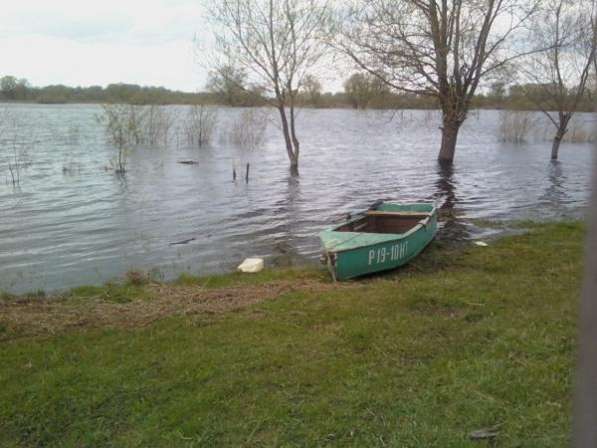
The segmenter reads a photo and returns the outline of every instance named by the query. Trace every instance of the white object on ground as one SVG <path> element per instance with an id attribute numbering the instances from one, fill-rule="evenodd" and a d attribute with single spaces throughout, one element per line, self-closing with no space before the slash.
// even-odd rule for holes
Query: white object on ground
<path id="1" fill-rule="evenodd" d="M 264 260 L 260 258 L 247 258 L 239 265 L 237 269 L 242 272 L 249 273 L 256 273 L 261 271 L 264 267 Z"/>
<path id="2" fill-rule="evenodd" d="M 488 244 L 482 241 L 475 241 L 475 245 L 483 247 L 487 247 L 488 245 Z"/>

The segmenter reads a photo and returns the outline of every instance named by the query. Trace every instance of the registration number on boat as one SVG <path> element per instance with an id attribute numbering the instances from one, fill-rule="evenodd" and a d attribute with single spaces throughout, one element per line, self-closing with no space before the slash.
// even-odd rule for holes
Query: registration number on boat
<path id="1" fill-rule="evenodd" d="M 401 259 L 405 257 L 407 253 L 408 247 L 408 241 L 396 244 L 389 247 L 383 247 L 369 250 L 368 259 L 368 265 L 383 263 L 390 261 L 396 261 Z"/>

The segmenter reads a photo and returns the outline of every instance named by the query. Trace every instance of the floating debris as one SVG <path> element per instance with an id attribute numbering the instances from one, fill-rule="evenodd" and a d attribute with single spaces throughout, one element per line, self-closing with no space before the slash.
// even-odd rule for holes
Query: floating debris
<path id="1" fill-rule="evenodd" d="M 247 258 L 239 265 L 237 269 L 242 272 L 249 273 L 256 273 L 261 271 L 264 267 L 264 260 L 260 258 Z"/>
<path id="2" fill-rule="evenodd" d="M 175 242 L 169 243 L 169 245 L 179 245 L 186 244 L 190 242 L 195 240 L 196 238 L 193 237 L 188 239 Z"/>
<path id="3" fill-rule="evenodd" d="M 475 241 L 474 244 L 481 247 L 487 247 L 490 246 L 486 243 L 482 241 Z"/>
<path id="4" fill-rule="evenodd" d="M 492 427 L 479 429 L 479 430 L 472 431 L 469 435 L 470 440 L 488 440 L 486 439 L 492 440 L 496 438 L 499 434 L 499 428 L 501 427 L 501 423 Z"/>
<path id="5" fill-rule="evenodd" d="M 190 160 L 181 160 L 176 162 L 180 164 L 191 165 L 195 165 L 199 163 L 198 161 Z"/>

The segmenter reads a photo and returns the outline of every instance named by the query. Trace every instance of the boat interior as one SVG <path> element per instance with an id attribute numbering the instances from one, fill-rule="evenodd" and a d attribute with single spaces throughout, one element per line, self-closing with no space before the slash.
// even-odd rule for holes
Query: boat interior
<path id="1" fill-rule="evenodd" d="M 393 234 L 400 234 L 405 233 L 417 225 L 423 220 L 429 217 L 430 213 L 414 212 L 390 212 L 370 210 L 361 217 L 350 221 L 336 228 L 335 231 L 344 232 L 351 232 Z"/>

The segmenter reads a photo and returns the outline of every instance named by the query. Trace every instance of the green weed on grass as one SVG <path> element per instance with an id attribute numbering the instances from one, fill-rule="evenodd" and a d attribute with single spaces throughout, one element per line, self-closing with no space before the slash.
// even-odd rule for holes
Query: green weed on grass
<path id="1" fill-rule="evenodd" d="M 122 284 L 116 283 L 109 283 L 103 286 L 85 286 L 74 288 L 66 296 L 75 299 L 89 299 L 94 298 L 116 303 L 126 303 L 134 300 L 151 299 L 151 294 L 144 284 L 132 284 L 127 282 Z"/>
<path id="2" fill-rule="evenodd" d="M 200 286 L 206 288 L 219 288 L 248 285 L 259 285 L 277 281 L 285 281 L 316 280 L 327 281 L 327 273 L 316 267 L 303 267 L 299 268 L 267 269 L 257 273 L 247 274 L 238 272 L 200 277 L 185 273 L 181 274 L 174 283 L 185 286 Z"/>

